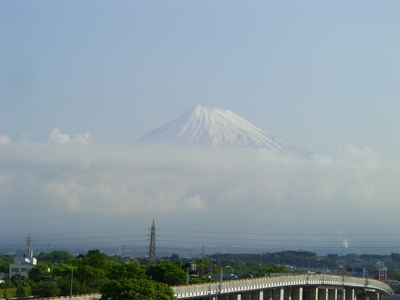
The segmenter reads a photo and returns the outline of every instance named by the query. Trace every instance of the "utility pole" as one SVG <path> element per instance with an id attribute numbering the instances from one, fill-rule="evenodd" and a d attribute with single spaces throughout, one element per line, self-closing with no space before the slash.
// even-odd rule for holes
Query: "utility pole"
<path id="1" fill-rule="evenodd" d="M 151 229 L 150 240 L 149 253 L 149 257 L 148 255 L 149 260 L 155 260 L 156 258 L 156 235 L 155 231 L 156 231 L 154 220 L 153 220 Z"/>

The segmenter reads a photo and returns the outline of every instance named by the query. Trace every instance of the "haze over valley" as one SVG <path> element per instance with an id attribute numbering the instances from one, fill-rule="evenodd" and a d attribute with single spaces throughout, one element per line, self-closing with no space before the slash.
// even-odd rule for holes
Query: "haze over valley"
<path id="1" fill-rule="evenodd" d="M 2 196 L 14 201 L 5 202 L 2 219 L 3 225 L 13 224 L 4 236 L 3 249 L 10 249 L 18 239 L 23 243 L 25 234 L 30 233 L 41 247 L 104 248 L 119 253 L 126 246 L 131 252 L 143 255 L 148 246 L 148 229 L 151 220 L 155 220 L 158 230 L 158 248 L 163 252 L 195 253 L 205 247 L 210 251 L 254 252 L 303 249 L 322 253 L 351 251 L 385 253 L 396 250 L 398 236 L 392 229 L 396 223 L 399 210 L 397 204 L 398 194 L 396 181 L 398 170 L 367 148 L 359 149 L 349 144 L 342 146 L 343 159 L 335 160 L 320 154 L 314 154 L 283 139 L 269 135 L 229 110 L 197 106 L 187 113 L 146 135 L 135 144 L 115 147 L 92 144 L 90 136 L 83 134 L 72 137 L 53 128 L 46 143 L 26 142 L 2 146 L 3 172 Z M 13 222 L 16 212 L 20 221 Z"/>

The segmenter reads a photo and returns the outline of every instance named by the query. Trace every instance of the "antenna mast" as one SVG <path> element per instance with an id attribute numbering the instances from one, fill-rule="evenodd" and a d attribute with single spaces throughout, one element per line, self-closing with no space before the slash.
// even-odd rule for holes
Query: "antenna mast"
<path id="1" fill-rule="evenodd" d="M 156 230 L 154 221 L 153 219 L 151 230 L 150 244 L 149 251 L 149 260 L 155 260 L 156 258 L 156 240 L 155 242 L 156 236 L 155 232 Z"/>
<path id="2" fill-rule="evenodd" d="M 27 257 L 30 257 L 31 250 L 30 245 L 31 247 L 31 235 L 29 234 L 26 240 L 27 248 Z"/>

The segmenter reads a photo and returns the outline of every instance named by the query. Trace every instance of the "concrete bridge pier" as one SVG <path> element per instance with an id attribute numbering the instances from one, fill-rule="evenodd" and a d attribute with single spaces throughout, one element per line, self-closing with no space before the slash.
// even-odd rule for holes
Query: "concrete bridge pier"
<path id="1" fill-rule="evenodd" d="M 357 300 L 356 293 L 355 294 L 355 290 L 354 288 L 351 288 L 347 289 L 348 294 L 350 298 L 350 300 Z"/>
<path id="2" fill-rule="evenodd" d="M 245 299 L 247 300 L 264 300 L 264 291 L 262 290 L 256 290 L 258 291 L 254 291 L 246 294 L 250 297 Z M 244 298 L 241 299 L 244 300 Z"/>
<path id="3" fill-rule="evenodd" d="M 298 290 L 298 299 L 296 300 L 303 300 L 303 287 L 300 287 Z"/>
<path id="4" fill-rule="evenodd" d="M 304 300 L 304 292 L 303 287 L 289 287 L 287 288 L 282 288 L 278 289 L 279 291 L 280 292 L 276 291 L 276 295 L 273 300 L 299 300 Z M 279 295 L 279 299 L 278 298 L 278 293 Z M 268 300 L 266 297 L 265 300 Z M 268 299 L 271 300 L 273 299 Z"/>
<path id="5" fill-rule="evenodd" d="M 320 289 L 319 292 L 319 300 L 329 300 L 329 289 L 327 288 L 323 289 Z"/>
<path id="6" fill-rule="evenodd" d="M 305 298 L 308 300 L 320 300 L 319 297 L 319 291 L 318 287 L 310 287 L 309 290 L 309 298 Z"/>
<path id="7" fill-rule="evenodd" d="M 284 299 L 284 289 L 282 288 L 278 291 L 280 292 L 273 290 L 259 290 L 250 292 L 246 292 L 239 294 L 224 295 L 220 295 L 218 296 L 218 300 L 286 300 L 288 299 Z M 279 294 L 279 299 L 277 298 L 278 296 Z"/>
<path id="8" fill-rule="evenodd" d="M 292 300 L 293 298 L 294 293 L 291 287 L 290 287 L 286 289 L 286 293 L 284 294 L 287 294 L 287 298 L 285 295 L 286 300 Z"/>
<path id="9" fill-rule="evenodd" d="M 271 289 L 263 290 L 263 298 L 260 298 L 260 300 L 280 300 L 276 297 L 278 297 L 278 291 L 274 288 L 275 289 Z"/>
<path id="10" fill-rule="evenodd" d="M 252 298 L 250 299 L 255 300 L 264 300 L 264 291 L 262 290 L 258 290 L 260 291 L 254 291 L 256 292 L 252 293 Z"/>
<path id="11" fill-rule="evenodd" d="M 237 300 L 252 300 L 252 292 L 246 292 L 241 294 L 241 298 Z"/>
<path id="12" fill-rule="evenodd" d="M 379 292 L 375 290 L 370 290 L 366 289 L 362 291 L 358 289 L 358 293 L 355 293 L 354 291 L 354 300 L 381 300 L 381 296 L 382 296 Z"/>
<path id="13" fill-rule="evenodd" d="M 303 287 L 293 288 L 294 287 L 290 287 L 285 289 L 282 288 L 283 292 L 282 290 L 283 295 L 282 296 L 281 291 L 279 292 L 280 298 L 281 299 L 273 299 L 275 300 L 303 300 Z M 271 299 L 270 299 L 264 298 L 267 300 L 273 300 Z M 284 298 L 281 298 L 282 297 Z"/>
<path id="14" fill-rule="evenodd" d="M 337 289 L 334 289 L 332 294 L 331 292 L 329 295 L 329 300 L 337 300 L 337 296 L 338 294 Z"/>
<path id="15" fill-rule="evenodd" d="M 368 300 L 381 300 L 381 296 L 379 292 L 375 291 L 367 291 L 369 292 L 365 292 L 366 296 L 365 299 Z"/>
<path id="16" fill-rule="evenodd" d="M 232 295 L 235 296 L 231 299 L 234 300 L 242 300 L 242 296 L 241 298 L 242 295 L 241 294 Z"/>
<path id="17" fill-rule="evenodd" d="M 246 298 L 242 298 L 242 294 L 238 293 L 238 294 L 219 295 L 218 296 L 218 300 L 242 300 Z"/>
<path id="18" fill-rule="evenodd" d="M 364 293 L 363 297 L 364 295 L 363 299 L 366 300 L 370 300 L 370 296 L 368 292 L 364 292 Z"/>

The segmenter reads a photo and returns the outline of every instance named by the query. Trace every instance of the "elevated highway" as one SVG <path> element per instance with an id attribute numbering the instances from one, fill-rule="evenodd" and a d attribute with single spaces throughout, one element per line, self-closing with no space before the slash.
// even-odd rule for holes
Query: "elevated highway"
<path id="1" fill-rule="evenodd" d="M 187 299 L 238 300 L 381 300 L 383 295 L 390 295 L 393 293 L 391 288 L 384 282 L 372 279 L 337 275 L 319 274 L 298 274 L 269 277 L 226 281 L 197 285 L 174 286 L 173 289 L 177 299 Z"/>

